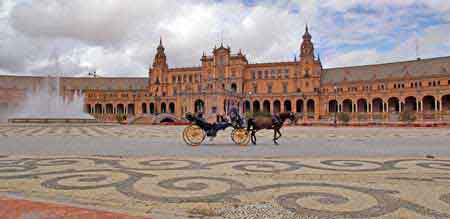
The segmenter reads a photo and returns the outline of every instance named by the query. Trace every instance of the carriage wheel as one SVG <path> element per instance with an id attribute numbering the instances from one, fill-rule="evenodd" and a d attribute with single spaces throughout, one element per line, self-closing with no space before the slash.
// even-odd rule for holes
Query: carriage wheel
<path id="1" fill-rule="evenodd" d="M 196 125 L 191 125 L 187 127 L 186 127 L 183 132 L 183 139 L 185 142 L 187 144 L 191 146 L 199 146 L 204 140 L 206 136 L 206 134 L 203 129 Z"/>
<path id="2" fill-rule="evenodd" d="M 231 137 L 232 139 L 235 144 L 243 146 L 247 146 L 250 140 L 250 136 L 249 132 L 245 129 L 243 128 L 239 128 L 241 129 L 234 129 L 231 134 Z"/>

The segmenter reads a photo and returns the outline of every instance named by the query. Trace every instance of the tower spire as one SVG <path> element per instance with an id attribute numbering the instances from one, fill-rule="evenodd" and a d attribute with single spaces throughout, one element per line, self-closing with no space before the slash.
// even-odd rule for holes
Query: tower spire
<path id="1" fill-rule="evenodd" d="M 301 43 L 300 52 L 300 57 L 309 57 L 313 59 L 314 59 L 314 46 L 311 40 L 312 38 L 311 34 L 309 32 L 309 27 L 307 23 L 305 26 L 305 32 L 303 36 L 303 42 Z"/>
<path id="2" fill-rule="evenodd" d="M 165 49 L 162 42 L 162 38 L 160 35 L 160 39 L 159 44 L 157 48 L 157 52 L 154 59 L 154 63 L 153 65 L 154 67 L 159 66 L 167 66 L 166 56 L 165 53 Z"/>
<path id="3" fill-rule="evenodd" d="M 309 27 L 307 23 L 305 27 L 305 32 L 303 36 L 303 39 L 306 40 L 310 40 L 312 37 L 310 33 L 309 32 Z"/>

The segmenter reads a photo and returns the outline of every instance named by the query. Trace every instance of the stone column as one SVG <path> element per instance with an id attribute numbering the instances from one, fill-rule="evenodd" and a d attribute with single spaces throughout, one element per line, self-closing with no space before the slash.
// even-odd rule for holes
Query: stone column
<path id="1" fill-rule="evenodd" d="M 436 97 L 435 100 L 435 112 L 436 112 L 440 111 L 438 109 L 438 105 L 439 103 Z"/>
<path id="2" fill-rule="evenodd" d="M 416 98 L 416 112 L 420 112 L 419 106 L 419 102 Z"/>

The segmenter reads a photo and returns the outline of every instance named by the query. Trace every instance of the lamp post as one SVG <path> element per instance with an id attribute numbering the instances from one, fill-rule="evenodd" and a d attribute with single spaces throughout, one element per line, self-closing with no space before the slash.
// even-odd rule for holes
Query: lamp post
<path id="1" fill-rule="evenodd" d="M 334 122 L 333 120 L 334 127 L 337 127 L 337 115 L 339 108 L 338 102 L 337 99 L 337 87 L 335 84 L 334 88 L 335 94 L 335 100 L 336 104 L 334 116 Z"/>
<path id="2" fill-rule="evenodd" d="M 252 94 L 252 93 L 250 90 L 247 94 L 246 92 L 246 100 L 250 105 L 248 110 L 251 111 L 250 109 L 252 108 L 251 105 L 252 104 L 250 100 L 250 98 Z M 246 107 L 247 106 L 244 106 L 246 113 L 248 113 Z M 253 110 L 254 112 L 254 109 Z"/>

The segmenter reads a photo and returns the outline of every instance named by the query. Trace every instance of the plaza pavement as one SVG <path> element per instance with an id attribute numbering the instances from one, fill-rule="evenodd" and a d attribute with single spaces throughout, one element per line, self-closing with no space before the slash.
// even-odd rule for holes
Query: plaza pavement
<path id="1" fill-rule="evenodd" d="M 224 133 L 208 145 L 194 148 L 185 146 L 178 136 L 183 127 L 115 126 L 45 126 L 34 126 L 30 127 L 5 125 L 0 128 L 0 195 L 9 199 L 23 199 L 84 209 L 88 208 L 103 212 L 119 212 L 134 216 L 150 217 L 154 219 L 165 218 L 222 218 L 223 209 L 231 209 L 252 204 L 267 203 L 296 214 L 297 218 L 308 216 L 312 218 L 385 218 L 390 219 L 423 218 L 450 218 L 450 129 L 411 129 L 371 128 L 367 129 L 327 128 L 290 128 L 283 130 L 284 136 L 281 147 L 272 145 L 269 132 L 262 132 L 258 139 L 261 145 L 244 147 L 232 145 L 228 133 Z M 426 154 L 434 155 L 434 158 L 425 158 Z"/>
<path id="2" fill-rule="evenodd" d="M 272 140 L 273 131 L 264 131 L 258 132 L 258 146 L 236 147 L 230 139 L 231 128 L 224 132 L 220 132 L 218 137 L 212 141 L 206 139 L 203 145 L 194 149 L 184 144 L 181 134 L 184 127 L 156 126 L 150 126 L 86 125 L 82 126 L 34 125 L 0 125 L 0 154 L 13 155 L 32 155 L 47 156 L 51 155 L 66 156 L 80 155 L 129 156 L 201 156 L 236 157 L 301 156 L 306 157 L 317 156 L 321 157 L 328 156 L 368 157 L 375 156 L 417 156 L 422 157 L 430 154 L 440 156 L 450 156 L 450 129 L 440 128 L 350 128 L 314 127 L 289 127 L 282 130 L 283 136 L 279 141 L 281 146 L 274 146 Z"/>

